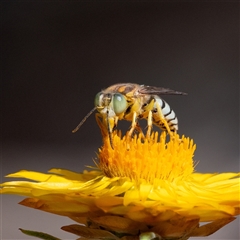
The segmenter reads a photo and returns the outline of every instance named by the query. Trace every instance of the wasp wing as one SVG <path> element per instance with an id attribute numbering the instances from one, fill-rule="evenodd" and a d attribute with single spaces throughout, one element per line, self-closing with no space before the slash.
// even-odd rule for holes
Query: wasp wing
<path id="1" fill-rule="evenodd" d="M 150 86 L 146 86 L 142 85 L 139 89 L 138 92 L 142 94 L 148 94 L 165 95 L 187 95 L 187 93 L 177 91 L 169 89 L 170 88 L 165 88 Z"/>

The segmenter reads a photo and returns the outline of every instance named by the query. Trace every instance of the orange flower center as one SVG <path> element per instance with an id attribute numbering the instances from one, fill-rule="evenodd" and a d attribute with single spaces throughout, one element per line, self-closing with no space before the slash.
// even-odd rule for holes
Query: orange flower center
<path id="1" fill-rule="evenodd" d="M 180 138 L 179 134 L 174 133 L 168 142 L 165 134 L 167 133 L 162 132 L 159 138 L 158 132 L 152 132 L 150 139 L 142 139 L 140 135 L 135 135 L 133 139 L 129 139 L 125 136 L 121 137 L 121 132 L 114 131 L 113 134 L 113 141 L 114 149 L 111 148 L 108 136 L 103 137 L 103 145 L 101 149 L 99 149 L 99 168 L 103 171 L 106 176 L 111 178 L 116 177 L 126 177 L 138 181 L 142 179 L 150 183 L 154 183 L 156 179 L 167 180 L 172 181 L 177 178 L 184 178 L 190 175 L 194 170 L 193 156 L 196 146 L 193 141 L 183 136 Z"/>

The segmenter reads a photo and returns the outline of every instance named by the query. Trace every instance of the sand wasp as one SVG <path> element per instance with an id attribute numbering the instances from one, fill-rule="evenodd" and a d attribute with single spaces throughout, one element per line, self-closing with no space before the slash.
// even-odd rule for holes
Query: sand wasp
<path id="1" fill-rule="evenodd" d="M 98 122 L 100 117 L 101 118 L 108 134 L 111 146 L 113 149 L 112 132 L 116 128 L 118 121 L 122 119 L 133 122 L 127 136 L 131 137 L 134 130 L 136 130 L 142 133 L 142 131 L 138 123 L 138 119 L 146 119 L 148 123 L 147 136 L 150 136 L 152 125 L 153 123 L 163 130 L 170 133 L 178 130 L 178 120 L 174 111 L 170 107 L 166 101 L 162 99 L 159 95 L 186 95 L 186 93 L 175 91 L 170 89 L 151 86 L 140 85 L 132 83 L 121 83 L 110 86 L 98 93 L 95 97 L 95 107 L 90 111 L 73 131 L 76 132 L 91 114 L 96 110 L 100 113 L 95 114 Z"/>

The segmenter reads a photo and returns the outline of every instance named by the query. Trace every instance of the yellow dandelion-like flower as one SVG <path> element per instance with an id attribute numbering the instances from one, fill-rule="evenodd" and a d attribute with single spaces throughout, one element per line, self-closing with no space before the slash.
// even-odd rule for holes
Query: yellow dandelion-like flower
<path id="1" fill-rule="evenodd" d="M 161 239 L 187 239 L 192 236 L 206 236 L 211 234 L 228 223 L 234 220 L 240 211 L 239 187 L 240 183 L 240 173 L 203 174 L 194 172 L 194 166 L 193 157 L 196 146 L 191 139 L 175 134 L 168 140 L 164 131 L 159 137 L 157 132 L 152 133 L 150 139 L 143 139 L 137 134 L 131 140 L 115 131 L 113 136 L 114 150 L 110 145 L 108 137 L 103 136 L 103 146 L 99 150 L 96 170 L 77 173 L 61 169 L 51 169 L 47 174 L 23 170 L 6 177 L 25 178 L 31 181 L 12 181 L 1 184 L 2 193 L 15 194 L 27 196 L 20 204 L 37 209 L 60 215 L 67 216 L 79 223 L 62 227 L 62 229 L 86 238 L 101 239 L 118 239 L 122 237 L 126 239 L 149 239 L 157 237 Z M 201 222 L 207 222 L 207 224 L 199 226 Z"/>

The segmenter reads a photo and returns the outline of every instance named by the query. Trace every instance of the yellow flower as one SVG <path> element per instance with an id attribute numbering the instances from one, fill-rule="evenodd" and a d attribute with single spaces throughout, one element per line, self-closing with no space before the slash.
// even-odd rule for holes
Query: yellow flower
<path id="1" fill-rule="evenodd" d="M 97 169 L 80 173 L 59 169 L 51 169 L 47 174 L 23 170 L 6 177 L 25 178 L 31 181 L 12 181 L 1 184 L 2 193 L 15 194 L 27 196 L 20 204 L 37 209 L 69 217 L 77 222 L 85 225 L 72 225 L 61 228 L 84 237 L 97 239 L 98 238 L 118 239 L 123 236 L 127 239 L 137 239 L 140 234 L 140 239 L 150 239 L 157 235 L 163 239 L 187 239 L 192 236 L 207 236 L 233 220 L 240 211 L 239 189 L 240 183 L 240 173 L 213 173 L 203 174 L 194 172 L 194 166 L 193 157 L 196 146 L 191 139 L 175 134 L 168 140 L 164 131 L 159 137 L 157 132 L 153 133 L 149 139 L 144 139 L 136 134 L 133 139 L 129 139 L 115 131 L 113 135 L 114 150 L 111 148 L 108 137 L 103 134 L 103 145 L 98 154 Z M 208 222 L 207 224 L 199 226 L 201 222 Z M 149 232 L 156 235 L 145 235 Z"/>

